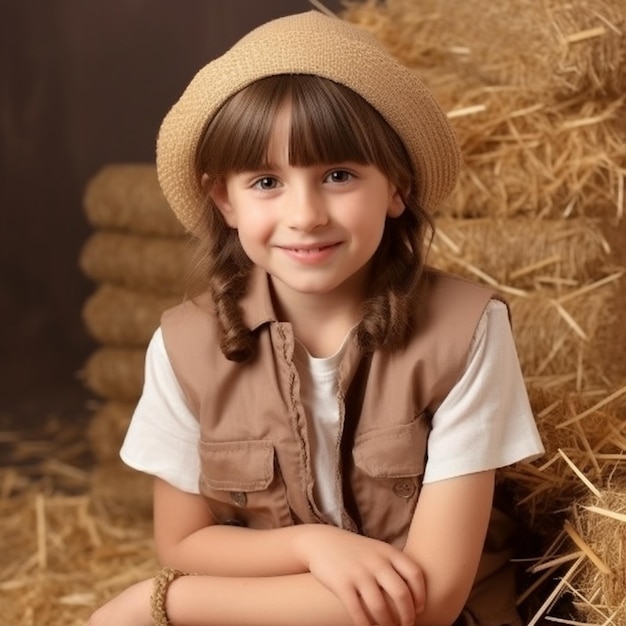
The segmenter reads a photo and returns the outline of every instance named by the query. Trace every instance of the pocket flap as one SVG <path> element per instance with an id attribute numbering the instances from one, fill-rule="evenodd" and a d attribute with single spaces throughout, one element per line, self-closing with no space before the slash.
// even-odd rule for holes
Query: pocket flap
<path id="1" fill-rule="evenodd" d="M 201 462 L 202 477 L 209 487 L 216 490 L 249 492 L 264 490 L 271 484 L 274 476 L 274 448 L 271 441 L 263 440 L 250 440 L 252 441 L 212 442 L 201 441 L 199 445 L 199 451 Z"/>
<path id="2" fill-rule="evenodd" d="M 424 413 L 415 420 L 408 424 L 374 430 L 359 436 L 355 442 L 353 457 L 355 465 L 369 476 L 377 478 L 396 478 L 422 475 L 424 471 L 429 424 Z"/>

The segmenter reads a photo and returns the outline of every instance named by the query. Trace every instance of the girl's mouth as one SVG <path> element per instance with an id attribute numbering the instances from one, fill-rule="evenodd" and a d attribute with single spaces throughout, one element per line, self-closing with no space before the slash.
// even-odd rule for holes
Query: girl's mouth
<path id="1" fill-rule="evenodd" d="M 319 263 L 328 259 L 339 246 L 338 242 L 311 247 L 290 247 L 292 246 L 282 247 L 282 250 L 292 259 L 299 262 L 305 262 L 311 264 Z"/>

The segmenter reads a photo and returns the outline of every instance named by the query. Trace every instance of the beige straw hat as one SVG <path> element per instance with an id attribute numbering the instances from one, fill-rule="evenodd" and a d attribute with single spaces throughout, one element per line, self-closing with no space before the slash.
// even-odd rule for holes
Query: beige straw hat
<path id="1" fill-rule="evenodd" d="M 199 71 L 164 119 L 157 139 L 157 169 L 160 183 L 166 198 L 180 221 L 189 230 L 194 231 L 205 204 L 195 169 L 196 150 L 208 122 L 228 98 L 252 82 L 268 76 L 280 74 L 309 74 L 324 77 L 348 87 L 360 95 L 381 114 L 403 140 L 414 165 L 418 183 L 418 200 L 424 209 L 431 211 L 452 191 L 457 179 L 460 161 L 459 148 L 446 116 L 429 91 L 412 71 L 398 63 L 371 35 L 341 19 L 310 11 L 273 20 L 251 31 L 222 56 L 214 60 Z"/>

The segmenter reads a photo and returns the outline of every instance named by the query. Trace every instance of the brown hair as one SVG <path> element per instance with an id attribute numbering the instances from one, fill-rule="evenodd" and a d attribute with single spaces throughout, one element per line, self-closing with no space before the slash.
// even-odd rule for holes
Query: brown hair
<path id="1" fill-rule="evenodd" d="M 261 168 L 267 164 L 267 151 L 275 117 L 282 103 L 290 101 L 292 109 L 289 152 L 290 164 L 300 166 L 348 161 L 376 165 L 402 193 L 406 208 L 399 217 L 387 220 L 382 240 L 374 256 L 370 289 L 357 330 L 357 339 L 362 349 L 395 348 L 402 346 L 409 332 L 424 261 L 423 252 L 426 232 L 433 227 L 430 218 L 418 205 L 416 199 L 417 183 L 406 151 L 398 136 L 375 109 L 350 89 L 321 77 L 308 75 L 276 75 L 256 81 L 233 96 L 222 106 L 207 126 L 197 151 L 197 171 L 199 178 L 206 173 L 210 181 L 218 181 L 229 173 Z M 244 361 L 255 351 L 255 337 L 244 325 L 238 301 L 245 292 L 252 264 L 243 251 L 236 231 L 227 225 L 207 194 L 207 209 L 203 214 L 191 285 L 192 296 L 208 289 L 214 302 L 221 338 L 221 349 L 230 360 Z"/>

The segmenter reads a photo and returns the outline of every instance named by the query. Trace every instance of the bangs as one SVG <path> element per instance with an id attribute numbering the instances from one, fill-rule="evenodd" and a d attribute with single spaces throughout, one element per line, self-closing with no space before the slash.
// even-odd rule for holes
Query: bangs
<path id="1" fill-rule="evenodd" d="M 339 163 L 349 161 L 376 166 L 388 175 L 391 167 L 395 168 L 394 180 L 398 175 L 397 168 L 398 160 L 403 161 L 402 171 L 410 168 L 403 144 L 379 113 L 360 97 L 349 89 L 329 80 L 309 75 L 278 75 L 259 80 L 240 91 L 228 100 L 210 122 L 198 151 L 198 173 L 207 173 L 210 178 L 218 178 L 230 172 L 262 169 L 268 166 L 268 151 L 275 120 L 283 103 L 291 104 L 291 123 L 289 145 L 289 163 L 296 166 Z"/>
<path id="2" fill-rule="evenodd" d="M 372 164 L 376 161 L 375 152 L 369 138 L 371 132 L 377 130 L 373 127 L 367 133 L 367 126 L 362 110 L 366 107 L 379 118 L 380 116 L 358 96 L 348 89 L 330 81 L 311 76 L 301 76 L 292 83 L 291 98 L 292 113 L 289 152 L 290 165 L 305 166 L 352 161 L 364 164 Z"/>

